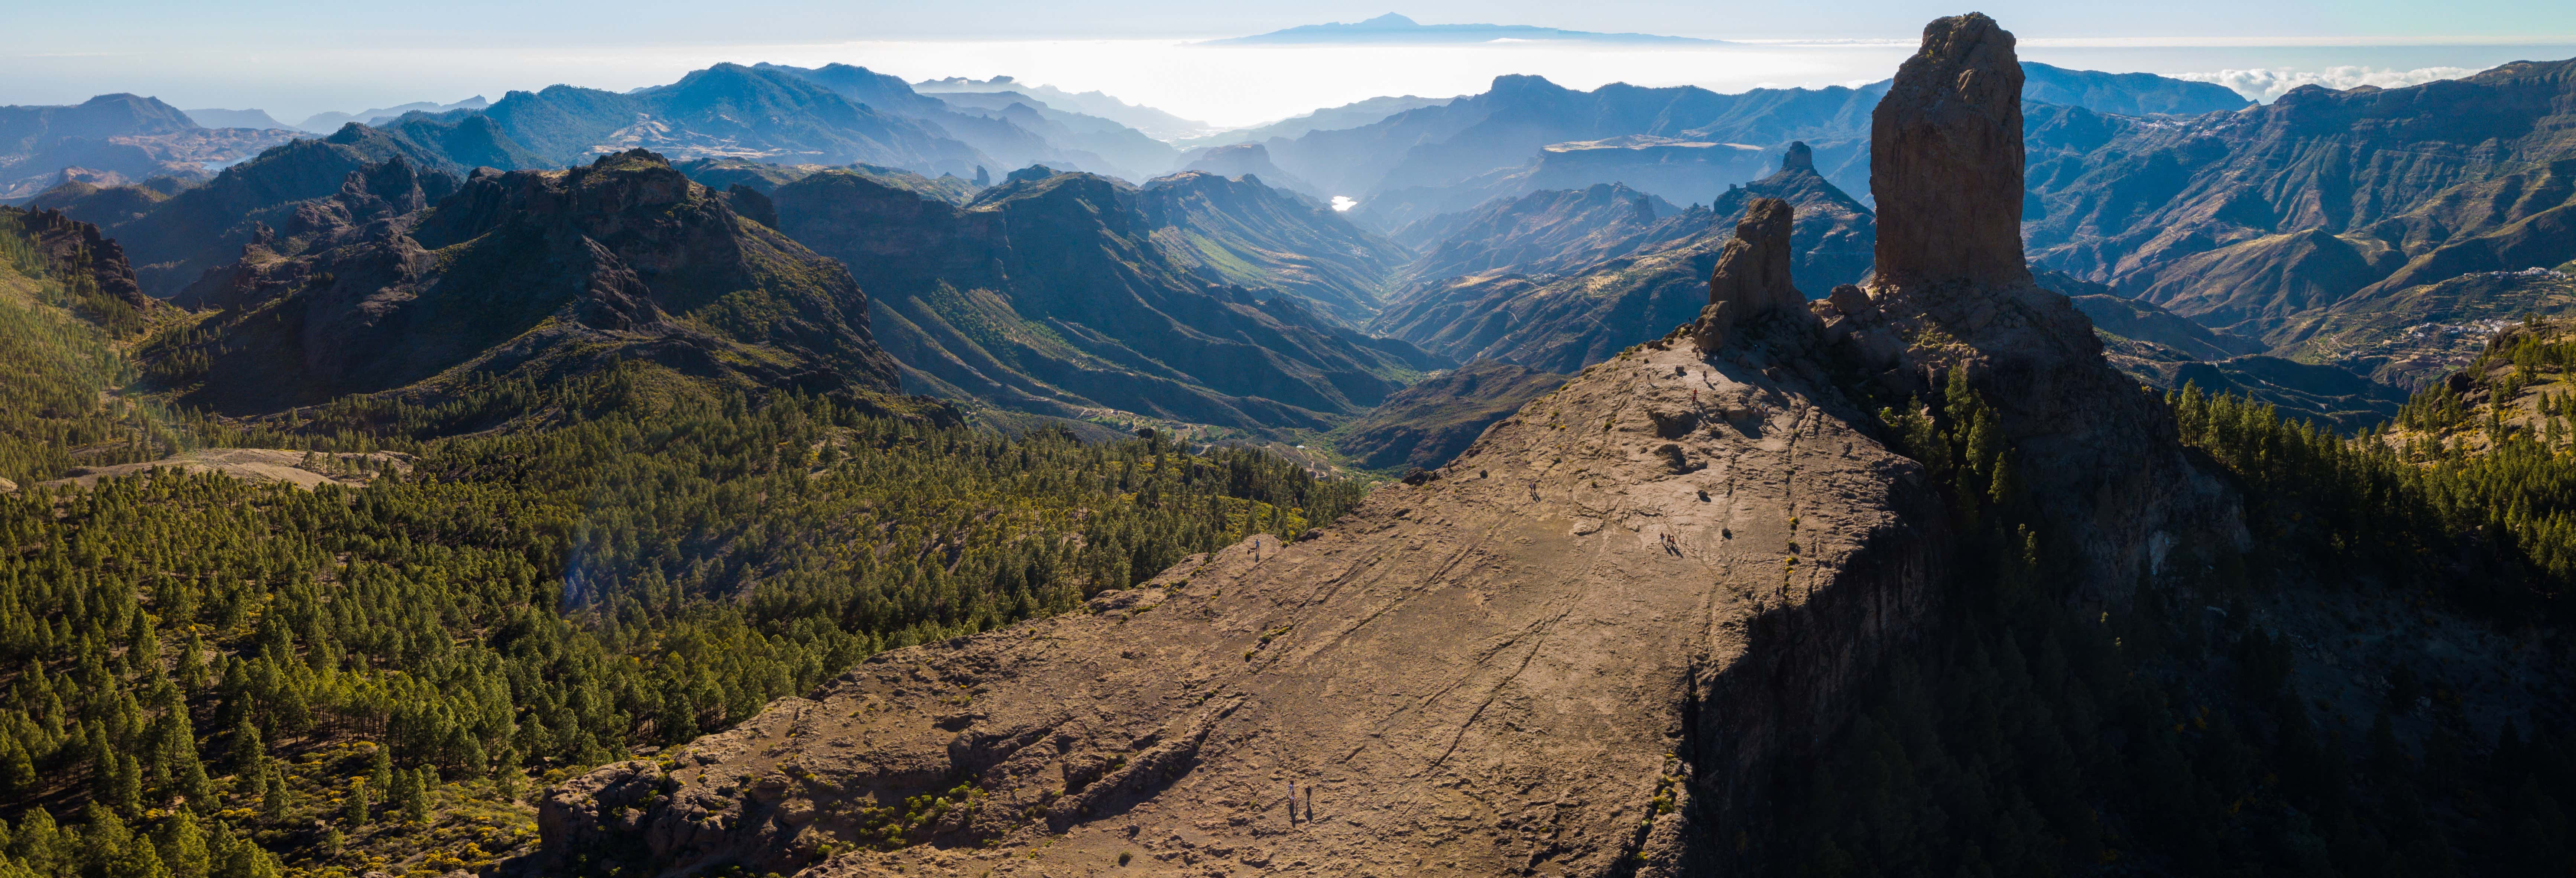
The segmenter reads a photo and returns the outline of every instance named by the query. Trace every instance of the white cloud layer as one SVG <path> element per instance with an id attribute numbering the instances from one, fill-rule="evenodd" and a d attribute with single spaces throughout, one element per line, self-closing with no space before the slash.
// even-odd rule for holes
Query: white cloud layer
<path id="1" fill-rule="evenodd" d="M 2267 103 L 2294 89 L 2307 85 L 2316 85 L 2339 90 L 2366 85 L 2387 88 L 2410 86 L 2432 81 L 2465 77 L 2479 71 L 2461 67 L 2427 67 L 2408 70 L 2380 69 L 2363 66 L 2336 66 L 2317 70 L 2293 70 L 2260 68 L 2174 74 L 2175 78 L 2221 84 L 2250 99 Z"/>

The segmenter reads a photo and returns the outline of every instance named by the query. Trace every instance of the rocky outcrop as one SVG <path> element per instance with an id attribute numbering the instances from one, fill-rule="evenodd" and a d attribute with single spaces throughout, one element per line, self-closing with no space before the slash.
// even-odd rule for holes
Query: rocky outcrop
<path id="1" fill-rule="evenodd" d="M 72 219 L 57 210 L 0 208 L 0 216 L 12 217 L 24 239 L 45 259 L 48 271 L 65 280 L 76 293 L 75 306 L 89 311 L 105 306 L 148 312 L 160 304 L 143 294 L 121 246 L 114 239 L 104 236 L 97 225 Z M 92 295 L 103 301 L 85 301 Z"/>
<path id="2" fill-rule="evenodd" d="M 435 397 L 439 386 L 467 377 L 522 376 L 542 382 L 589 373 L 619 360 L 645 360 L 694 378 L 741 386 L 795 387 L 812 393 L 877 394 L 895 389 L 894 365 L 870 335 L 865 299 L 844 269 L 757 223 L 744 220 L 652 153 L 635 150 L 566 172 L 480 172 L 428 209 L 420 176 L 400 159 L 350 172 L 333 197 L 298 203 L 285 239 L 267 235 L 245 247 L 243 259 L 202 278 L 180 297 L 215 310 L 196 334 L 144 352 L 160 379 L 188 402 L 233 414 L 266 413 L 350 394 L 402 391 Z"/>
<path id="3" fill-rule="evenodd" d="M 1926 28 L 1922 51 L 1907 61 L 1874 118 L 1873 155 L 1884 157 L 1872 184 L 1880 207 L 1876 271 L 1865 296 L 1836 296 L 1823 330 L 1879 370 L 1885 387 L 1928 396 L 1942 377 L 1958 369 L 1995 404 L 2029 490 L 2080 543 L 2087 584 L 2116 596 L 2164 563 L 2169 548 L 2181 542 L 2241 544 L 2243 535 L 2222 488 L 2184 459 L 2165 407 L 2106 362 L 2093 327 L 2065 296 L 2037 285 L 2022 258 L 2017 229 L 2022 180 L 2019 75 L 2011 35 L 1981 14 L 1939 19 Z"/>
<path id="4" fill-rule="evenodd" d="M 1743 219 L 1736 225 L 1734 238 L 1726 243 L 1710 276 L 1708 302 L 1692 329 L 1693 336 L 1704 350 L 1720 349 L 1738 325 L 1772 313 L 1802 308 L 1805 300 L 1791 281 L 1791 255 L 1792 210 L 1785 201 L 1760 197 L 1749 202 Z"/>
<path id="5" fill-rule="evenodd" d="M 1783 155 L 1779 171 L 1742 187 L 1731 187 L 1714 201 L 1711 209 L 1719 216 L 1740 215 L 1752 198 L 1775 198 L 1787 202 L 1795 213 L 1791 246 L 1795 258 L 1790 270 L 1796 287 L 1812 296 L 1840 285 L 1857 283 L 1870 272 L 1877 235 L 1875 214 L 1814 170 L 1812 150 L 1802 142 L 1793 142 Z"/>
<path id="6" fill-rule="evenodd" d="M 1924 30 L 1923 49 L 1905 63 L 1872 114 L 1871 147 L 1872 188 L 1881 222 L 1876 250 L 1876 274 L 1885 282 L 1914 285 L 1962 282 L 1986 284 L 2028 283 L 2030 276 L 2021 245 L 2023 129 L 2020 95 L 2024 73 L 2014 58 L 2014 39 L 1988 16 L 1973 14 L 1935 20 Z"/>

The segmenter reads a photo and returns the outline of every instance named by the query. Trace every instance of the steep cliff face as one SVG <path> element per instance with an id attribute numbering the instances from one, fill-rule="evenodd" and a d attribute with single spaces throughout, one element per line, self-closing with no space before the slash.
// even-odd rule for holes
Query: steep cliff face
<path id="1" fill-rule="evenodd" d="M 2031 277 L 2021 249 L 2023 122 L 2019 99 L 2024 73 L 2013 60 L 2013 37 L 1979 14 L 1935 21 L 1924 33 L 1926 50 L 1907 60 L 1873 112 L 1871 138 L 1872 191 L 1884 222 L 1876 246 L 1876 273 L 1885 283 L 1934 284 L 1957 281 L 1985 284 L 2025 283 Z"/>
<path id="2" fill-rule="evenodd" d="M 143 294 L 121 246 L 94 224 L 79 221 L 54 210 L 23 211 L 12 209 L 9 213 L 16 219 L 20 231 L 53 267 L 58 276 L 75 276 L 95 294 L 132 309 L 145 310 L 159 304 Z"/>
<path id="3" fill-rule="evenodd" d="M 1889 282 L 1808 305 L 1788 282 L 1789 207 L 1758 200 L 1697 290 L 1719 332 L 1673 333 L 1597 364 L 1493 426 L 1449 465 L 1381 489 L 1344 520 L 1286 546 L 1265 537 L 1177 565 L 1138 589 L 1101 593 L 1083 613 L 878 656 L 806 698 L 781 700 L 751 722 L 655 759 L 607 765 L 550 793 L 541 810 L 546 856 L 529 870 L 630 866 L 672 875 L 729 865 L 810 876 L 1063 874 L 1123 867 L 1144 874 L 1686 875 L 1724 867 L 1759 821 L 1758 798 L 1779 768 L 1843 721 L 1853 683 L 1929 626 L 1950 562 L 1951 508 L 1913 461 L 1887 450 L 1859 397 L 1916 385 L 1928 369 L 1963 370 L 1998 400 L 2027 395 L 2001 414 L 2033 482 L 2062 494 L 2092 579 L 2115 586 L 2135 580 L 2132 564 L 2182 513 L 2194 482 L 2157 410 L 2102 362 L 2088 324 L 2062 298 L 1998 270 L 2006 254 L 1889 254 L 1929 284 Z M 1900 83 L 1951 126 L 1986 124 L 2012 108 L 1952 108 L 1942 86 L 2012 61 L 2010 37 L 1980 15 L 1936 22 Z M 1901 167 L 1960 179 L 2019 172 L 1977 167 L 2012 146 L 1973 129 L 1956 138 L 1985 148 L 1915 158 Z M 1892 226 L 1957 218 L 1919 200 L 1882 218 Z M 1878 384 L 1852 380 L 1849 364 L 1876 356 Z M 1949 240 L 1993 245 L 1991 229 L 1963 229 Z"/>
<path id="4" fill-rule="evenodd" d="M 1800 308 L 1805 300 L 1791 282 L 1791 208 L 1779 199 L 1755 198 L 1747 205 L 1743 219 L 1737 223 L 1734 236 L 1722 249 L 1710 277 L 1708 301 L 1691 330 L 1702 349 L 1719 350 L 1739 326 L 1776 313 Z"/>

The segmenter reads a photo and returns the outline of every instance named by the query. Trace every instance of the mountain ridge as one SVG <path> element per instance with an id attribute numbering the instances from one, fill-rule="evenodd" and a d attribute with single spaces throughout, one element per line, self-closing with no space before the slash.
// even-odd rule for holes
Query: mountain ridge
<path id="1" fill-rule="evenodd" d="M 868 290 L 882 340 L 906 367 L 906 384 L 950 398 L 980 399 L 1007 408 L 1069 418 L 1139 416 L 1244 431 L 1327 428 L 1402 386 L 1399 378 L 1434 363 L 1406 344 L 1367 338 L 1282 292 L 1264 296 L 1169 258 L 1146 204 L 1194 189 L 1177 186 L 1153 193 L 1097 175 L 1024 169 L 960 206 L 847 173 L 825 171 L 773 192 L 783 232 L 848 265 Z"/>

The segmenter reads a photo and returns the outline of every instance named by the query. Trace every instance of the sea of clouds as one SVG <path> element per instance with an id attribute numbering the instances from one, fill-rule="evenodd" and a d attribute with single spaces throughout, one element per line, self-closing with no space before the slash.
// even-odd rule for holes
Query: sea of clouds
<path id="1" fill-rule="evenodd" d="M 2462 78 L 2479 71 L 2462 67 L 2427 67 L 2408 70 L 2380 69 L 2363 66 L 2337 66 L 2316 70 L 2295 70 L 2260 68 L 2172 74 L 2175 78 L 2221 84 L 2250 99 L 2267 103 L 2296 88 L 2313 85 L 2340 90 L 2366 85 L 2387 88 L 2410 86 L 2437 80 Z"/>

